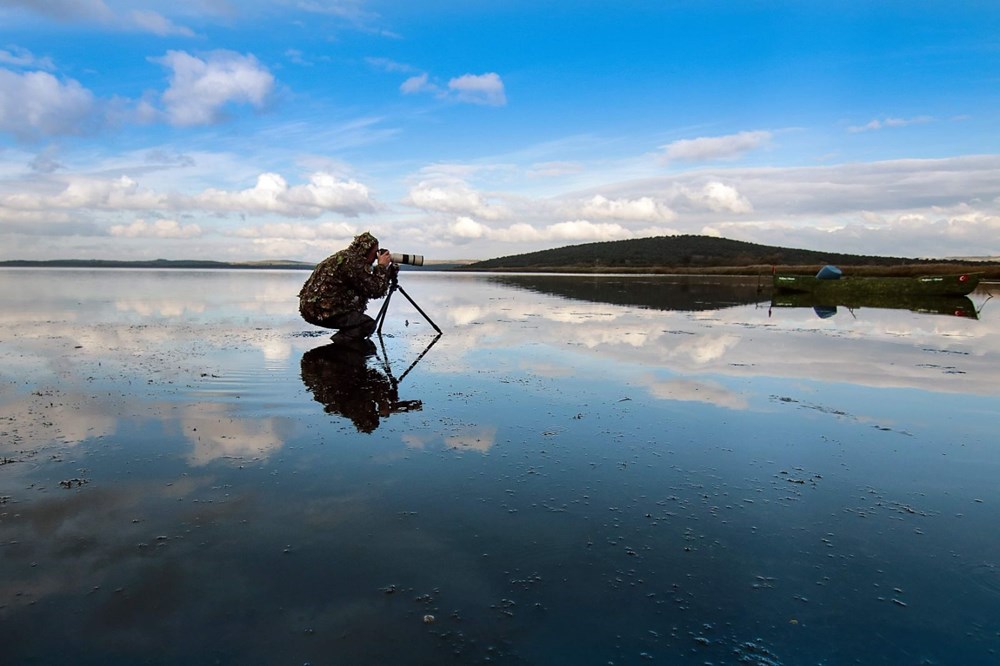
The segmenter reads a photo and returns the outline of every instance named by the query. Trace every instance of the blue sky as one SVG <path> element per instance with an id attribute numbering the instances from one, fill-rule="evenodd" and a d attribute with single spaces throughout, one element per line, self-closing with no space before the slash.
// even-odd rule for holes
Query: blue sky
<path id="1" fill-rule="evenodd" d="M 391 249 L 442 259 L 485 258 L 591 241 L 691 233 L 810 249 L 901 256 L 1000 256 L 1000 2 L 716 1 L 521 1 L 237 0 L 118 2 L 114 0 L 0 0 L 0 258 L 179 258 L 319 260 L 369 229 Z"/>

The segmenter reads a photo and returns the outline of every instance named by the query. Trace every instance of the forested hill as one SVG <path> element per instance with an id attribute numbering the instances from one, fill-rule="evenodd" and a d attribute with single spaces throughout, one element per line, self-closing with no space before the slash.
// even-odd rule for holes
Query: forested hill
<path id="1" fill-rule="evenodd" d="M 583 271 L 608 270 L 675 270 L 679 271 L 714 268 L 768 266 L 798 266 L 830 264 L 856 266 L 891 266 L 936 263 L 946 263 L 940 260 L 932 260 L 833 253 L 762 245 L 722 238 L 697 235 L 682 235 L 590 243 L 492 259 L 471 264 L 465 268 L 473 270 L 579 270 Z"/>

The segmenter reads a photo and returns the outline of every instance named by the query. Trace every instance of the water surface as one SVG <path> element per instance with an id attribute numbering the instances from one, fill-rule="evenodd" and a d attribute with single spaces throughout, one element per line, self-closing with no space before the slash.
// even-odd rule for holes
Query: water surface
<path id="1" fill-rule="evenodd" d="M 754 280 L 402 273 L 400 284 L 444 332 L 440 337 L 399 291 L 392 296 L 375 356 L 337 353 L 327 335 L 297 318 L 296 297 L 304 272 L 0 270 L 0 614 L 6 663 L 433 664 L 447 663 L 994 664 L 1000 647 L 1000 542 L 996 424 L 1000 409 L 1000 305 L 984 286 L 970 297 L 979 318 L 889 309 L 844 310 L 772 307 Z"/>

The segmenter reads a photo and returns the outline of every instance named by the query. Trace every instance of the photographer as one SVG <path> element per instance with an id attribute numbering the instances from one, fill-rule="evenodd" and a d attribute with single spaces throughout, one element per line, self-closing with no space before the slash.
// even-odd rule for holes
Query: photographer
<path id="1" fill-rule="evenodd" d="M 368 337 L 374 332 L 376 324 L 374 319 L 365 313 L 369 299 L 382 297 L 386 294 L 394 268 L 389 251 L 379 252 L 378 240 L 367 231 L 354 238 L 351 244 L 318 264 L 299 292 L 299 311 L 304 320 L 313 325 L 339 330 L 332 337 L 333 342 L 346 342 L 360 340 Z"/>

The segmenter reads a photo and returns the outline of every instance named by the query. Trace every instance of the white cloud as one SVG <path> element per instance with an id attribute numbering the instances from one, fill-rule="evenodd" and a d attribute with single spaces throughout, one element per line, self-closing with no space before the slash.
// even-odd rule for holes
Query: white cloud
<path id="1" fill-rule="evenodd" d="M 317 217 L 325 212 L 334 211 L 350 217 L 376 210 L 367 186 L 354 180 L 344 181 L 329 173 L 318 172 L 311 175 L 308 185 L 290 186 L 280 174 L 266 173 L 259 175 L 255 187 L 235 192 L 215 189 L 209 189 L 193 198 L 193 202 L 198 208 L 218 212 L 271 213 L 299 217 Z"/>
<path id="2" fill-rule="evenodd" d="M 504 207 L 490 204 L 483 195 L 472 188 L 462 179 L 443 176 L 422 181 L 410 189 L 404 203 L 421 209 L 473 216 L 490 220 L 495 220 L 508 216 L 509 212 Z"/>
<path id="3" fill-rule="evenodd" d="M 497 106 L 506 105 L 506 98 L 504 85 L 498 74 L 492 72 L 480 75 L 467 74 L 450 80 L 447 88 L 454 93 L 460 101 L 478 104 Z"/>
<path id="4" fill-rule="evenodd" d="M 148 32 L 162 37 L 167 36 L 185 36 L 189 37 L 194 36 L 193 31 L 188 28 L 174 24 L 173 22 L 157 12 L 149 10 L 132 10 L 128 15 L 128 19 L 130 23 L 144 32 Z"/>
<path id="5" fill-rule="evenodd" d="M 429 75 L 425 73 L 407 78 L 400 86 L 400 91 L 405 94 L 412 94 L 424 92 L 436 92 L 440 89 L 433 84 L 429 83 Z"/>
<path id="6" fill-rule="evenodd" d="M 230 51 L 218 50 L 212 52 L 202 59 L 181 51 L 168 51 L 164 57 L 150 59 L 170 69 L 172 73 L 169 88 L 163 93 L 162 98 L 167 119 L 172 125 L 187 126 L 210 124 L 217 121 L 223 109 L 229 104 L 249 104 L 257 108 L 262 107 L 273 89 L 275 81 L 273 75 L 252 55 L 242 55 Z"/>
<path id="7" fill-rule="evenodd" d="M 65 190 L 51 200 L 52 205 L 63 208 L 89 208 L 117 210 L 154 209 L 164 207 L 166 196 L 144 188 L 140 188 L 137 182 L 126 176 L 115 179 L 77 179 L 71 182 Z"/>
<path id="8" fill-rule="evenodd" d="M 11 45 L 4 49 L 0 49 L 0 65 L 4 65 L 21 68 L 28 68 L 46 70 L 54 70 L 55 66 L 53 62 L 50 58 L 46 57 L 39 58 L 35 56 L 28 50 L 15 45 Z"/>
<path id="9" fill-rule="evenodd" d="M 902 127 L 915 124 L 925 124 L 933 121 L 933 118 L 929 116 L 921 116 L 909 119 L 895 118 L 873 119 L 864 125 L 848 127 L 848 132 L 857 133 L 887 128 Z"/>
<path id="10" fill-rule="evenodd" d="M 375 211 L 376 207 L 367 187 L 354 180 L 341 180 L 329 173 L 318 172 L 311 175 L 307 184 L 290 186 L 282 176 L 272 173 L 260 174 L 254 187 L 235 191 L 209 189 L 192 196 L 175 193 L 165 193 L 142 187 L 131 177 L 105 178 L 71 176 L 62 181 L 62 188 L 53 194 L 40 194 L 19 192 L 0 197 L 0 219 L 10 219 L 15 212 L 45 211 L 55 209 L 84 211 L 89 210 L 200 211 L 213 213 L 276 214 L 294 217 L 317 217 L 325 213 L 334 212 L 350 217 Z"/>
<path id="11" fill-rule="evenodd" d="M 460 238 L 467 239 L 478 239 L 489 235 L 491 231 L 487 226 L 477 222 L 470 218 L 462 216 L 458 218 L 450 227 L 451 234 Z"/>
<path id="12" fill-rule="evenodd" d="M 507 102 L 504 83 L 497 73 L 488 73 L 480 75 L 467 74 L 450 79 L 446 87 L 431 79 L 430 75 L 425 72 L 408 77 L 400 86 L 400 91 L 404 94 L 428 93 L 442 99 L 450 99 L 465 103 L 492 106 L 504 106 Z M 395 71 L 408 71 L 397 68 Z"/>
<path id="13" fill-rule="evenodd" d="M 773 136 L 769 131 L 744 131 L 736 134 L 714 137 L 703 137 L 692 139 L 679 140 L 663 146 L 664 152 L 664 159 L 668 161 L 703 161 L 720 159 L 725 160 L 732 160 L 737 159 L 747 152 L 759 148 L 768 144 Z"/>
<path id="14" fill-rule="evenodd" d="M 543 237 L 547 239 L 589 241 L 615 240 L 630 237 L 633 233 L 619 224 L 603 223 L 596 224 L 586 220 L 576 220 L 553 224 L 542 230 Z"/>
<path id="15" fill-rule="evenodd" d="M 584 202 L 581 208 L 581 215 L 590 218 L 613 219 L 656 222 L 676 219 L 676 214 L 665 205 L 651 197 L 642 197 L 635 199 L 609 199 L 599 194 Z"/>
<path id="16" fill-rule="evenodd" d="M 706 183 L 699 188 L 693 188 L 682 186 L 678 188 L 678 197 L 697 208 L 706 209 L 715 212 L 725 212 L 742 214 L 752 212 L 753 207 L 749 200 L 741 194 L 735 187 L 719 182 L 714 181 Z"/>
<path id="17" fill-rule="evenodd" d="M 149 224 L 145 220 L 139 219 L 128 225 L 114 225 L 109 229 L 112 236 L 132 238 L 191 238 L 200 236 L 202 232 L 199 226 L 195 224 L 181 225 L 175 220 L 158 220 Z"/>
<path id="18" fill-rule="evenodd" d="M 19 192 L 0 197 L 0 211 L 16 210 L 23 211 L 42 211 L 52 209 L 90 209 L 113 210 L 158 209 L 165 207 L 167 196 L 139 187 L 137 182 L 126 176 L 113 179 L 75 176 L 66 180 L 61 190 L 51 195 L 43 195 L 25 192 Z"/>
<path id="19" fill-rule="evenodd" d="M 0 68 L 0 131 L 10 132 L 20 139 L 32 139 L 44 135 L 80 134 L 88 124 L 95 107 L 94 96 L 78 82 L 71 79 L 63 82 L 47 72 L 37 71 L 20 74 Z"/>

